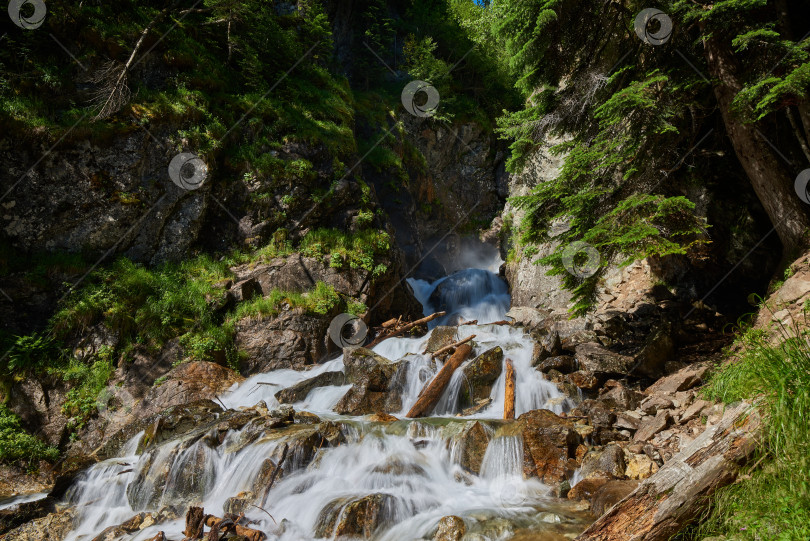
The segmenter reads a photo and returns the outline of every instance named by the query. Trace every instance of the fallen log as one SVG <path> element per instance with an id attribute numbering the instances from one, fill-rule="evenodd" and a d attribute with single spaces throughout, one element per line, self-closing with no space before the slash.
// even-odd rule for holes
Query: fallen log
<path id="1" fill-rule="evenodd" d="M 754 452 L 761 427 L 761 418 L 749 403 L 744 402 L 734 408 L 727 409 L 722 419 L 706 430 L 671 459 L 656 473 L 642 482 L 634 491 L 617 503 L 578 537 L 575 541 L 663 541 L 671 539 L 705 510 L 710 498 L 716 490 L 735 481 L 741 468 Z"/>
<path id="2" fill-rule="evenodd" d="M 472 353 L 472 347 L 466 343 L 459 346 L 436 375 L 426 386 L 414 405 L 410 409 L 406 417 L 413 418 L 420 417 L 426 414 L 436 405 L 455 371 L 467 358 Z"/>
<path id="3" fill-rule="evenodd" d="M 204 523 L 204 511 L 202 507 L 197 507 L 191 506 L 188 510 L 185 518 L 186 524 L 184 532 L 185 537 L 191 539 L 198 539 L 202 538 L 204 529 L 203 527 Z"/>
<path id="4" fill-rule="evenodd" d="M 477 335 L 472 335 L 464 339 L 455 343 L 441 348 L 433 353 L 431 357 L 436 358 L 454 349 L 463 344 L 472 340 Z M 423 353 L 423 355 L 429 353 L 426 349 Z"/>
<path id="5" fill-rule="evenodd" d="M 165 535 L 163 531 L 159 531 L 154 537 L 149 540 L 150 541 L 165 541 Z"/>
<path id="6" fill-rule="evenodd" d="M 415 327 L 429 322 L 439 317 L 446 315 L 446 312 L 442 311 L 443 312 L 438 312 L 426 317 L 405 325 L 398 329 L 384 336 L 379 336 L 370 343 L 363 347 L 370 349 L 374 347 L 386 339 L 395 337 L 404 334 Z"/>
<path id="7" fill-rule="evenodd" d="M 504 414 L 503 418 L 506 420 L 515 420 L 515 374 L 512 362 L 510 359 L 505 359 L 505 391 Z"/>
<path id="8" fill-rule="evenodd" d="M 395 318 L 394 318 L 382 323 L 380 326 L 387 329 L 388 328 L 396 325 L 399 321 L 399 319 Z"/>
<path id="9" fill-rule="evenodd" d="M 459 326 L 476 325 L 478 324 L 478 320 L 476 319 L 477 320 L 466 321 L 459 324 Z"/>
<path id="10" fill-rule="evenodd" d="M 486 324 L 490 325 L 509 326 L 513 325 L 510 321 L 504 320 L 494 322 L 488 323 Z"/>
<path id="11" fill-rule="evenodd" d="M 233 521 L 211 515 L 205 515 L 205 525 L 212 529 L 216 528 L 217 530 L 230 531 L 234 532 L 236 535 L 246 538 L 250 541 L 264 541 L 266 538 L 266 534 L 260 531 L 233 523 Z"/>

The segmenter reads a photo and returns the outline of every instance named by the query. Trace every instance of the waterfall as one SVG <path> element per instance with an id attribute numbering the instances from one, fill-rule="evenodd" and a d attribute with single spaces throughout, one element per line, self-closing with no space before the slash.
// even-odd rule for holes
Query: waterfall
<path id="1" fill-rule="evenodd" d="M 209 435 L 184 436 L 138 452 L 143 432 L 127 442 L 119 457 L 100 462 L 83 473 L 65 497 L 78 509 L 77 526 L 68 539 L 89 541 L 93 536 L 145 510 L 161 517 L 160 524 L 147 524 L 127 538 L 145 540 L 164 530 L 167 539 L 183 539 L 183 513 L 187 505 L 201 505 L 210 513 L 221 516 L 234 497 L 246 499 L 245 515 L 273 541 L 290 541 L 333 537 L 331 527 L 351 514 L 354 504 L 364 498 L 374 499 L 375 522 L 371 538 L 389 541 L 429 538 L 442 516 L 459 515 L 479 539 L 506 539 L 519 528 L 537 528 L 541 523 L 562 521 L 546 487 L 537 479 L 523 479 L 523 442 L 520 436 L 501 434 L 505 376 L 502 372 L 492 387 L 488 408 L 463 418 L 459 398 L 468 382 L 458 369 L 430 418 L 381 424 L 362 417 L 339 416 L 331 410 L 351 386 L 339 385 L 316 388 L 293 408 L 333 421 L 342 444 L 317 448 L 314 456 L 303 457 L 302 450 L 291 447 L 291 456 L 283 465 L 283 473 L 266 496 L 264 509 L 258 508 L 265 494 L 256 484 L 272 461 L 278 461 L 285 442 L 295 441 L 295 435 L 254 434 L 250 425 L 226 432 L 221 443 Z M 408 363 L 402 387 L 402 410 L 396 415 L 402 418 L 416 400 L 420 391 L 441 366 L 422 352 L 436 326 L 477 319 L 477 324 L 457 327 L 458 340 L 475 334 L 475 356 L 498 345 L 513 363 L 516 376 L 516 415 L 542 407 L 560 413 L 570 406 L 558 389 L 530 365 L 534 343 L 520 329 L 491 323 L 504 319 L 510 301 L 505 283 L 490 270 L 466 269 L 431 283 L 411 279 L 411 285 L 428 313 L 440 308 L 448 314 L 430 325 L 429 335 L 419 338 L 391 338 L 373 348 L 382 357 Z M 279 405 L 274 396 L 278 391 L 321 373 L 345 369 L 342 356 L 305 372 L 279 370 L 250 377 L 220 398 L 229 409 L 249 408 L 263 401 L 269 409 Z M 472 431 L 484 440 L 485 451 L 474 467 L 465 461 Z M 303 431 L 314 425 L 294 425 L 294 430 Z M 538 521 L 540 516 L 553 515 L 557 519 Z"/>

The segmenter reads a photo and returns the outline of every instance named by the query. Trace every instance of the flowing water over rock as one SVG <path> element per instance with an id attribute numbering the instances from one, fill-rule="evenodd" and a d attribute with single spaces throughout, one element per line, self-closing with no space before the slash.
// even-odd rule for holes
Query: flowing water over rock
<path id="1" fill-rule="evenodd" d="M 274 395 L 316 375 L 345 370 L 343 355 L 306 372 L 280 370 L 253 376 L 220 397 L 227 409 L 254 408 L 256 418 L 232 430 L 215 425 L 156 445 L 142 431 L 127 442 L 117 457 L 98 464 L 86 472 L 68 493 L 69 502 L 77 507 L 79 520 L 69 539 L 90 539 L 107 528 L 116 526 L 145 511 L 134 531 L 118 531 L 124 538 L 149 539 L 162 530 L 168 539 L 183 539 L 183 516 L 188 505 L 200 505 L 213 515 L 241 511 L 274 541 L 363 537 L 382 540 L 431 539 L 442 518 L 451 515 L 463 518 L 466 540 L 508 540 L 517 531 L 547 532 L 547 539 L 572 538 L 588 524 L 588 517 L 568 503 L 552 498 L 549 488 L 535 477 L 524 479 L 524 438 L 503 420 L 505 374 L 500 369 L 489 393 L 490 402 L 467 416 L 460 415 L 472 395 L 468 369 L 474 358 L 499 346 L 504 357 L 512 360 L 516 375 L 516 415 L 542 407 L 559 413 L 572 407 L 557 388 L 531 366 L 533 343 L 519 328 L 490 324 L 503 319 L 510 303 L 505 284 L 489 270 L 468 269 L 431 283 L 415 280 L 411 282 L 427 313 L 441 309 L 448 313 L 422 338 L 390 338 L 374 348 L 375 354 L 399 363 L 395 380 L 401 399 L 400 411 L 388 411 L 400 420 L 336 414 L 333 409 L 352 386 L 343 384 L 312 388 L 303 400 L 294 403 L 296 422 L 266 424 L 287 414 Z M 414 420 L 402 418 L 440 367 L 424 352 L 433 333 L 461 319 L 479 323 L 455 328 L 454 341 L 474 334 L 474 356 L 454 375 L 430 418 Z M 281 461 L 285 444 L 290 452 L 270 493 L 265 493 L 270 475 Z"/>

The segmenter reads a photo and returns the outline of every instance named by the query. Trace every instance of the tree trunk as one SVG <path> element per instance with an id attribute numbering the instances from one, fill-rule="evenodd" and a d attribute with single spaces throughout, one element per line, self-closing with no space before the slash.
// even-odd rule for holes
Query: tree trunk
<path id="1" fill-rule="evenodd" d="M 668 541 L 706 510 L 707 501 L 716 490 L 731 483 L 736 479 L 740 469 L 754 451 L 762 421 L 749 403 L 742 403 L 735 408 L 727 410 L 720 422 L 710 427 L 665 464 L 658 472 L 644 481 L 631 493 L 593 523 L 576 541 Z"/>
<path id="2" fill-rule="evenodd" d="M 506 359 L 505 362 L 506 367 L 505 374 L 505 391 L 504 414 L 503 418 L 506 420 L 515 420 L 515 374 L 513 365 L 510 359 Z"/>
<path id="3" fill-rule="evenodd" d="M 810 225 L 810 218 L 803 203 L 796 195 L 793 187 L 794 178 L 786 173 L 779 157 L 758 134 L 754 125 L 746 124 L 731 111 L 732 102 L 742 87 L 739 79 L 737 62 L 728 46 L 716 34 L 704 39 L 704 48 L 708 66 L 711 74 L 719 83 L 715 85 L 714 90 L 728 134 L 736 154 L 750 181 L 758 198 L 768 215 L 787 253 L 803 246 L 803 234 Z M 706 29 L 701 24 L 701 30 L 705 36 Z"/>
<path id="4" fill-rule="evenodd" d="M 448 360 L 433 379 L 428 383 L 414 405 L 411 408 L 406 416 L 410 418 L 420 417 L 430 412 L 439 400 L 445 388 L 450 381 L 453 374 L 458 367 L 465 361 L 472 351 L 472 347 L 468 344 L 462 344 Z"/>
<path id="5" fill-rule="evenodd" d="M 198 539 L 202 537 L 204 529 L 203 530 L 204 520 L 204 511 L 202 507 L 195 507 L 193 506 L 188 509 L 186 516 L 186 526 L 184 532 L 183 532 L 186 538 L 194 539 Z"/>

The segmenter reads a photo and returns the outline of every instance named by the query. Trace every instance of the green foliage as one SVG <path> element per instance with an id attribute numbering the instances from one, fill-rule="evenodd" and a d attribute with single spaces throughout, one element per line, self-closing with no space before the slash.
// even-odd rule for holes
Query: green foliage
<path id="1" fill-rule="evenodd" d="M 0 403 L 0 462 L 8 463 L 33 462 L 40 460 L 54 462 L 59 456 L 58 450 L 25 431 L 18 416 L 13 413 L 4 405 Z"/>
<path id="2" fill-rule="evenodd" d="M 695 538 L 702 539 L 709 536 L 721 536 L 725 539 L 742 540 L 774 539 L 779 540 L 807 539 L 810 535 L 810 391 L 810 344 L 808 336 L 786 331 L 779 346 L 770 346 L 763 331 L 748 331 L 739 341 L 744 350 L 740 357 L 718 371 L 712 378 L 706 390 L 707 396 L 729 403 L 744 399 L 756 399 L 765 420 L 765 432 L 759 450 L 761 461 L 745 482 L 733 484 L 715 494 L 711 514 L 698 529 Z"/>
<path id="3" fill-rule="evenodd" d="M 60 376 L 71 385 L 62 408 L 63 413 L 70 417 L 70 426 L 75 429 L 80 429 L 98 410 L 100 397 L 115 369 L 114 361 L 115 357 L 113 349 L 103 345 L 98 352 L 89 360 L 79 360 L 75 358 L 71 358 L 66 366 L 62 367 L 51 368 L 50 372 Z"/>
<path id="4" fill-rule="evenodd" d="M 307 234 L 301 242 L 300 249 L 303 254 L 309 257 L 328 257 L 330 266 L 337 268 L 363 269 L 372 272 L 375 276 L 383 273 L 387 270 L 387 266 L 379 261 L 388 256 L 391 245 L 391 239 L 385 231 L 363 230 L 354 234 L 344 233 L 335 229 L 317 229 Z"/>

